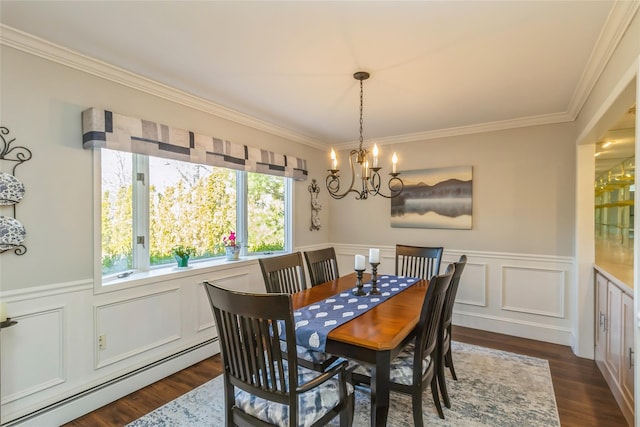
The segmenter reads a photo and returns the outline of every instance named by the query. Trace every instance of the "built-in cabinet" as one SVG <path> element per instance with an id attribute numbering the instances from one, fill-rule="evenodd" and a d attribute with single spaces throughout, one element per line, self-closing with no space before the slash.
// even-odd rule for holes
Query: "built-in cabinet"
<path id="1" fill-rule="evenodd" d="M 634 329 L 633 296 L 632 290 L 596 269 L 595 276 L 596 300 L 596 343 L 595 352 L 596 362 L 601 371 L 629 424 L 633 426 L 634 390 Z"/>

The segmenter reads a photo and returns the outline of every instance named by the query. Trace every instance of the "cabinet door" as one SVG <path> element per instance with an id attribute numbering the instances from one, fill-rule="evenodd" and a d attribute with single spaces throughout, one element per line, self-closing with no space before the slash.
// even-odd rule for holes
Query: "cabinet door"
<path id="1" fill-rule="evenodd" d="M 596 302 L 595 343 L 595 357 L 597 362 L 605 363 L 604 362 L 606 355 L 606 328 L 607 306 L 608 282 L 606 278 L 597 272 L 595 276 L 596 280 Z"/>
<path id="2" fill-rule="evenodd" d="M 633 297 L 625 293 L 622 295 L 623 333 L 623 349 L 624 353 L 623 358 L 624 364 L 621 368 L 622 372 L 621 384 L 622 390 L 631 407 L 633 407 L 634 393 L 634 354 L 635 350 L 634 345 L 634 306 Z"/>
<path id="3" fill-rule="evenodd" d="M 614 380 L 619 384 L 621 376 L 621 364 L 623 359 L 622 354 L 622 318 L 621 314 L 622 296 L 622 290 L 612 283 L 609 282 L 608 286 L 607 301 L 607 328 L 606 343 L 607 341 L 605 362 Z"/>

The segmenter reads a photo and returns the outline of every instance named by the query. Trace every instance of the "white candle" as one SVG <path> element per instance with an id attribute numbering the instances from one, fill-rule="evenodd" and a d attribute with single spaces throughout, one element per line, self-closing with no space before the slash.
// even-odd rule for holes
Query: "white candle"
<path id="1" fill-rule="evenodd" d="M 398 159 L 396 154 L 394 151 L 392 158 L 392 173 L 396 173 L 397 171 L 397 163 Z"/>
<path id="2" fill-rule="evenodd" d="M 1 304 L 0 302 L 0 322 L 3 322 L 7 320 L 7 314 L 6 305 L 3 301 Z"/>
<path id="3" fill-rule="evenodd" d="M 378 153 L 379 155 L 377 144 L 374 144 L 373 151 L 373 166 L 374 168 L 378 167 Z"/>
<path id="4" fill-rule="evenodd" d="M 369 262 L 372 263 L 379 263 L 379 249 L 375 248 L 370 248 L 369 253 Z"/>
<path id="5" fill-rule="evenodd" d="M 332 148 L 331 150 L 331 156 L 332 166 L 331 166 L 333 170 L 336 170 L 337 168 L 337 161 L 335 152 Z"/>
<path id="6" fill-rule="evenodd" d="M 355 255 L 355 270 L 364 270 L 365 268 L 365 256 L 363 255 Z"/>

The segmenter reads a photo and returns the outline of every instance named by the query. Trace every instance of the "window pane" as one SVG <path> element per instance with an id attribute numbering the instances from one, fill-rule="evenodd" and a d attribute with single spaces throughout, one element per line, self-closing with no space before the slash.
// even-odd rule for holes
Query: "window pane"
<path id="1" fill-rule="evenodd" d="M 132 243 L 133 239 L 132 210 L 132 154 L 105 149 L 101 149 L 102 184 L 101 221 L 102 247 L 102 274 L 107 275 L 124 271 L 133 267 Z"/>
<path id="2" fill-rule="evenodd" d="M 247 197 L 248 225 L 248 252 L 259 252 L 284 250 L 285 246 L 285 192 L 284 177 L 280 177 L 248 172 L 247 179 L 248 193 Z"/>
<path id="3" fill-rule="evenodd" d="M 173 160 L 149 157 L 149 186 L 150 190 L 149 225 L 150 265 L 157 265 L 175 263 L 171 251 L 175 245 L 185 245 L 195 247 L 196 255 L 191 259 L 206 258 L 222 254 L 225 249 L 221 247 L 222 237 L 235 229 L 236 219 L 236 184 L 235 171 L 224 168 L 218 168 Z"/>

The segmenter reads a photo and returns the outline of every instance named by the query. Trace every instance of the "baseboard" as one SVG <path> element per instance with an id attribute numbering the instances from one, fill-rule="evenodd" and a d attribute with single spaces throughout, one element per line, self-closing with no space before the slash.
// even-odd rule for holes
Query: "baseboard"
<path id="1" fill-rule="evenodd" d="M 61 425 L 73 420 L 144 387 L 216 354 L 220 352 L 218 339 L 214 339 L 151 364 L 134 372 L 127 374 L 96 387 L 48 406 L 39 410 L 3 424 L 2 427 L 36 427 Z"/>
<path id="2" fill-rule="evenodd" d="M 512 319 L 494 317 L 469 313 L 453 312 L 453 324 L 456 325 L 524 338 L 569 346 L 571 345 L 571 331 L 568 329 L 563 329 L 553 326 L 535 323 L 516 321 Z"/>

